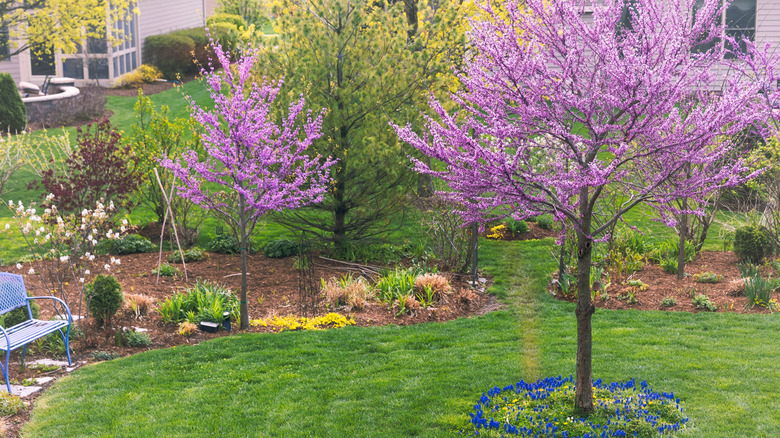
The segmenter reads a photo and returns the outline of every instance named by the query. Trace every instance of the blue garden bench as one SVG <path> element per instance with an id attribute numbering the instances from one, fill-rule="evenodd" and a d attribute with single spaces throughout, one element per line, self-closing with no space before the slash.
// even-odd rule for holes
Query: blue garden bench
<path id="1" fill-rule="evenodd" d="M 71 362 L 69 346 L 69 333 L 72 321 L 72 317 L 69 308 L 65 302 L 58 298 L 49 296 L 33 297 L 28 297 L 22 276 L 9 273 L 0 273 L 0 315 L 3 315 L 15 309 L 26 306 L 30 319 L 9 328 L 0 327 L 0 351 L 6 351 L 4 364 L 1 365 L 8 392 L 11 393 L 8 371 L 11 351 L 23 346 L 22 363 L 24 362 L 24 358 L 28 344 L 53 332 L 58 331 L 63 338 L 69 366 Z M 60 320 L 44 321 L 33 318 L 30 306 L 30 300 L 46 299 L 55 301 L 55 310 L 57 302 L 61 304 L 67 314 L 67 320 Z M 62 328 L 68 328 L 64 334 Z"/>

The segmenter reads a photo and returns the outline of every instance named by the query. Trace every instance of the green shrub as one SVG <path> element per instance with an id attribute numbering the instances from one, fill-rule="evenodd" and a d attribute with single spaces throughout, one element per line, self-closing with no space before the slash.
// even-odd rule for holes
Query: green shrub
<path id="1" fill-rule="evenodd" d="M 693 304 L 697 309 L 711 311 L 713 312 L 717 310 L 716 306 L 710 301 L 709 297 L 703 294 L 697 294 L 692 301 Z"/>
<path id="2" fill-rule="evenodd" d="M 221 23 L 229 23 L 233 25 L 237 28 L 243 27 L 247 29 L 247 24 L 245 20 L 242 16 L 238 15 L 223 13 L 216 13 L 207 18 L 206 25 L 210 30 L 214 24 Z"/>
<path id="3" fill-rule="evenodd" d="M 155 251 L 157 248 L 150 240 L 142 236 L 135 234 L 128 234 L 118 239 L 104 240 L 108 246 L 107 250 L 109 254 L 122 255 L 151 252 Z"/>
<path id="4" fill-rule="evenodd" d="M 153 274 L 158 275 L 162 277 L 174 277 L 180 274 L 179 269 L 167 263 L 163 263 L 156 268 L 152 272 Z"/>
<path id="5" fill-rule="evenodd" d="M 539 227 L 545 230 L 552 230 L 554 222 L 552 218 L 548 216 L 540 216 L 536 218 L 536 222 Z"/>
<path id="6" fill-rule="evenodd" d="M 140 332 L 132 330 L 124 333 L 124 339 L 127 345 L 131 347 L 146 347 L 151 345 L 151 339 L 149 334 L 145 332 Z"/>
<path id="7" fill-rule="evenodd" d="M 195 49 L 195 44 L 192 38 L 187 36 L 174 33 L 150 36 L 145 39 L 143 52 L 144 56 L 144 63 L 153 65 L 159 68 L 165 78 L 169 80 L 176 80 L 178 75 L 196 72 L 197 70 L 196 66 L 192 59 L 192 53 Z"/>
<path id="8" fill-rule="evenodd" d="M 178 251 L 171 252 L 168 256 L 166 260 L 170 263 L 180 263 L 183 255 L 185 263 L 188 263 L 206 260 L 208 257 L 208 255 L 200 249 L 196 247 L 183 251 L 181 256 Z"/>
<path id="9" fill-rule="evenodd" d="M 85 286 L 85 295 L 87 299 L 89 312 L 96 318 L 98 324 L 106 326 L 110 323 L 112 318 L 121 307 L 123 303 L 124 299 L 121 286 L 114 276 L 99 274 L 93 281 Z"/>
<path id="10" fill-rule="evenodd" d="M 671 307 L 676 305 L 677 304 L 677 300 L 673 297 L 666 297 L 661 301 L 660 306 L 663 307 Z"/>
<path id="11" fill-rule="evenodd" d="M 513 219 L 508 219 L 506 222 L 507 229 L 514 234 L 520 234 L 528 232 L 529 228 L 527 223 L 524 221 L 517 221 Z"/>
<path id="12" fill-rule="evenodd" d="M 278 239 L 269 242 L 263 247 L 262 251 L 265 256 L 271 258 L 282 258 L 295 255 L 299 253 L 299 244 L 288 239 Z"/>
<path id="13" fill-rule="evenodd" d="M 735 233 L 733 245 L 734 251 L 741 261 L 748 261 L 752 263 L 760 263 L 765 257 L 774 254 L 774 246 L 769 235 L 768 231 L 765 227 L 758 225 L 749 225 L 737 229 Z"/>
<path id="14" fill-rule="evenodd" d="M 723 280 L 723 275 L 717 274 L 709 271 L 707 272 L 698 273 L 693 275 L 694 280 L 699 283 L 718 283 Z"/>
<path id="15" fill-rule="evenodd" d="M 210 59 L 215 59 L 214 53 L 210 46 L 210 40 L 204 27 L 196 27 L 194 28 L 178 30 L 172 33 L 174 34 L 187 37 L 193 40 L 194 48 L 194 57 L 197 64 L 193 64 L 193 73 L 197 73 L 200 69 L 200 66 L 207 66 Z"/>
<path id="16" fill-rule="evenodd" d="M 237 240 L 232 236 L 227 234 L 219 234 L 213 239 L 208 243 L 207 247 L 208 251 L 225 254 L 235 254 L 239 252 L 239 244 Z"/>
<path id="17" fill-rule="evenodd" d="M 25 406 L 21 399 L 17 396 L 3 391 L 0 395 L 0 415 L 5 416 L 10 416 L 15 414 L 22 410 Z"/>
<path id="18" fill-rule="evenodd" d="M 0 324 L 4 328 L 8 328 L 28 320 L 29 318 L 29 314 L 26 306 L 12 310 L 4 315 Z M 40 314 L 40 307 L 36 301 L 30 299 L 30 308 L 33 318 L 37 319 Z M 27 296 L 31 296 L 29 292 Z"/>
<path id="19" fill-rule="evenodd" d="M 226 50 L 233 52 L 238 45 L 239 37 L 239 30 L 234 24 L 226 22 L 220 22 L 212 24 L 209 29 L 215 40 Z"/>
<path id="20" fill-rule="evenodd" d="M 27 115 L 26 108 L 17 89 L 16 85 L 10 74 L 6 73 L 0 73 L 0 103 L 0 134 L 4 135 L 8 133 L 16 133 L 24 130 L 27 123 Z"/>

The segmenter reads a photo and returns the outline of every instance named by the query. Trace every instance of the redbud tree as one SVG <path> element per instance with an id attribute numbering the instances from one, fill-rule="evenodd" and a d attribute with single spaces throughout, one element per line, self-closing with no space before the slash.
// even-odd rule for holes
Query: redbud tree
<path id="1" fill-rule="evenodd" d="M 698 203 L 713 190 L 737 184 L 751 176 L 734 145 L 713 146 L 718 139 L 748 129 L 763 129 L 770 114 L 765 93 L 773 80 L 769 47 L 758 49 L 748 41 L 729 40 L 719 18 L 722 12 L 721 0 L 606 0 L 597 2 L 564 0 L 511 0 L 503 4 L 501 14 L 490 1 L 481 3 L 488 19 L 474 22 L 470 36 L 473 46 L 462 75 L 463 90 L 455 96 L 461 109 L 450 114 L 435 99 L 431 104 L 438 117 L 428 119 L 425 133 L 419 136 L 410 127 L 396 128 L 400 137 L 437 162 L 433 167 L 416 160 L 417 170 L 443 179 L 449 186 L 448 194 L 466 207 L 461 213 L 466 222 L 509 216 L 521 219 L 547 213 L 577 233 L 577 300 L 576 409 L 585 414 L 592 412 L 591 319 L 595 310 L 589 289 L 592 243 L 605 238 L 605 232 L 627 212 L 641 203 L 656 208 L 670 227 L 680 212 L 674 200 L 686 198 Z M 594 221 L 605 192 L 621 193 L 618 208 Z"/>
<path id="2" fill-rule="evenodd" d="M 329 184 L 327 171 L 334 161 L 317 156 L 307 156 L 307 149 L 321 134 L 322 113 L 315 115 L 309 110 L 304 112 L 305 101 L 303 97 L 291 103 L 285 115 L 279 112 L 273 103 L 282 84 L 254 83 L 250 72 L 256 61 L 256 51 L 250 50 L 242 54 L 233 64 L 230 55 L 216 44 L 214 51 L 222 70 L 203 71 L 214 104 L 213 108 L 202 107 L 189 98 L 192 117 L 205 128 L 202 137 L 206 153 L 202 157 L 194 150 L 185 151 L 180 162 L 163 157 L 161 164 L 172 171 L 181 182 L 177 185 L 178 194 L 216 213 L 233 229 L 240 244 L 242 281 L 240 297 L 240 323 L 242 330 L 249 327 L 247 299 L 247 257 L 249 237 L 262 217 L 269 212 L 295 208 L 322 200 Z"/>

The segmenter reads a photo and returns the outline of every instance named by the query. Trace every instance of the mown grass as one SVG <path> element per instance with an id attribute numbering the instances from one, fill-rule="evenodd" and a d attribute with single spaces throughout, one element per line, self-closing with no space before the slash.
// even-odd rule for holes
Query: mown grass
<path id="1" fill-rule="evenodd" d="M 506 309 L 479 317 L 436 324 L 400 327 L 350 328 L 330 331 L 240 335 L 206 342 L 196 346 L 154 351 L 81 369 L 56 384 L 39 399 L 30 423 L 24 428 L 24 436 L 144 436 L 161 433 L 171 436 L 219 435 L 238 436 L 337 436 L 364 437 L 451 436 L 467 425 L 469 408 L 487 388 L 549 375 L 568 375 L 574 372 L 576 330 L 572 304 L 556 301 L 544 292 L 547 274 L 555 270 L 550 240 L 523 242 L 487 242 L 482 245 L 481 264 L 496 279 L 492 290 L 508 304 Z M 776 362 L 780 349 L 773 339 L 780 327 L 778 315 L 744 315 L 729 313 L 684 313 L 599 310 L 594 316 L 594 376 L 607 380 L 644 379 L 657 391 L 672 391 L 683 400 L 693 424 L 681 437 L 774 437 L 780 435 L 778 391 L 780 372 Z"/>

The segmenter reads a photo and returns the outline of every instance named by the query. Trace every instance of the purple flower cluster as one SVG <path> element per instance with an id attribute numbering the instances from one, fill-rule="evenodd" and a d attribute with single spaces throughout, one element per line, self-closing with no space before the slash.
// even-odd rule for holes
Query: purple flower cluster
<path id="1" fill-rule="evenodd" d="M 676 432 L 685 427 L 689 420 L 684 416 L 680 401 L 673 393 L 655 392 L 643 381 L 637 386 L 634 379 L 606 384 L 601 379 L 593 381 L 595 412 L 586 418 L 575 414 L 573 405 L 575 385 L 573 377 L 546 377 L 534 383 L 521 382 L 501 388 L 495 387 L 483 394 L 470 415 L 475 436 L 515 436 L 561 438 L 651 437 Z"/>

